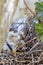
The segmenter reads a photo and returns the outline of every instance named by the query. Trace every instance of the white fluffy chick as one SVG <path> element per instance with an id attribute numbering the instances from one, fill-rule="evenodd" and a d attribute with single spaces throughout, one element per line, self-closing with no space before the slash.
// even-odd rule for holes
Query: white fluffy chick
<path id="1" fill-rule="evenodd" d="M 13 50 L 16 50 L 17 45 L 19 44 L 21 39 L 22 39 L 21 34 L 17 33 L 15 33 L 12 31 L 10 32 L 9 32 L 6 40 Z M 8 48 L 6 41 L 3 47 L 3 50 L 9 50 L 9 46 Z M 22 34 L 23 34 L 23 33 L 22 32 Z"/>

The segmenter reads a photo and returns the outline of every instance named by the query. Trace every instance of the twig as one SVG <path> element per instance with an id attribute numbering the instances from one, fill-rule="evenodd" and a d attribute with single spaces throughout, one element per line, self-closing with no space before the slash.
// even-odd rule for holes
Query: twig
<path id="1" fill-rule="evenodd" d="M 25 5 L 26 5 L 27 9 L 33 14 L 34 17 L 35 15 L 39 21 L 39 23 L 43 23 L 43 21 L 40 20 L 40 17 L 37 16 L 37 14 L 32 11 L 30 7 L 29 9 L 29 7 L 25 1 L 26 0 L 23 0 Z"/>
<path id="2" fill-rule="evenodd" d="M 33 54 L 32 55 L 32 63 L 33 61 L 32 65 L 34 65 L 34 61 Z"/>
<path id="3" fill-rule="evenodd" d="M 39 42 L 38 42 L 29 50 L 31 51 L 39 44 L 41 43 Z"/>
<path id="4" fill-rule="evenodd" d="M 33 40 L 37 38 L 38 37 L 35 37 L 33 38 L 25 43 L 25 44 L 20 46 L 20 47 L 24 47 L 25 45 L 29 43 Z"/>

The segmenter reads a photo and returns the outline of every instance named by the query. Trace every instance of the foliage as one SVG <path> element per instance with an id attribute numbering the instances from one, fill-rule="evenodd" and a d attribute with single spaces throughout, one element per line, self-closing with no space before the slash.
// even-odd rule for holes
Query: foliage
<path id="1" fill-rule="evenodd" d="M 37 2 L 35 4 L 35 11 L 38 16 L 39 18 L 40 16 L 40 20 L 43 21 L 43 3 Z"/>
<path id="2" fill-rule="evenodd" d="M 35 25 L 36 29 L 36 33 L 37 31 L 39 35 L 41 33 L 42 35 L 43 29 L 43 24 L 37 24 Z"/>
<path id="3" fill-rule="evenodd" d="M 36 2 L 35 5 L 35 11 L 38 17 L 40 17 L 40 19 L 43 23 L 43 2 Z M 40 39 L 42 35 L 43 37 L 43 24 L 37 24 L 35 25 L 36 29 L 36 32 L 38 32 Z"/>

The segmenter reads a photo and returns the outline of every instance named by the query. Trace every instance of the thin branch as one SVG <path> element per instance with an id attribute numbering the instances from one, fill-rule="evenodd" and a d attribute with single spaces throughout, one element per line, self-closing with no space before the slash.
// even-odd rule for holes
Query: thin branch
<path id="1" fill-rule="evenodd" d="M 40 16 L 39 18 L 36 13 L 31 10 L 31 8 L 29 8 L 29 7 L 25 1 L 25 0 L 24 1 L 24 3 L 29 11 L 34 15 L 32 16 L 36 16 L 39 21 L 39 23 L 43 23 L 43 21 L 40 20 Z"/>
<path id="2" fill-rule="evenodd" d="M 40 42 L 38 42 L 29 50 L 32 51 L 38 44 L 39 46 Z"/>

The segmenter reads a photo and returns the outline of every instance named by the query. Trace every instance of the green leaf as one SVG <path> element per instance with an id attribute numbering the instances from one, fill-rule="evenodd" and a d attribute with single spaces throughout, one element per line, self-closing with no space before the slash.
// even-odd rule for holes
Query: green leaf
<path id="1" fill-rule="evenodd" d="M 43 21 L 43 3 L 36 2 L 35 5 L 35 11 L 38 16 L 39 18 L 40 16 L 40 20 Z"/>
<path id="2" fill-rule="evenodd" d="M 37 2 L 35 3 L 35 7 L 36 5 L 35 9 L 41 11 L 43 11 L 43 5 L 41 3 Z"/>
<path id="3" fill-rule="evenodd" d="M 39 36 L 43 35 L 43 24 L 35 24 L 36 31 L 39 35 Z"/>
<path id="4" fill-rule="evenodd" d="M 40 17 L 40 19 L 43 23 L 43 2 L 36 2 L 35 5 L 35 11 L 38 17 Z M 43 39 L 42 40 L 43 36 L 43 24 L 35 24 L 36 31 L 38 34 L 39 39 L 42 41 Z M 38 18 L 36 17 L 35 17 L 36 19 Z"/>

